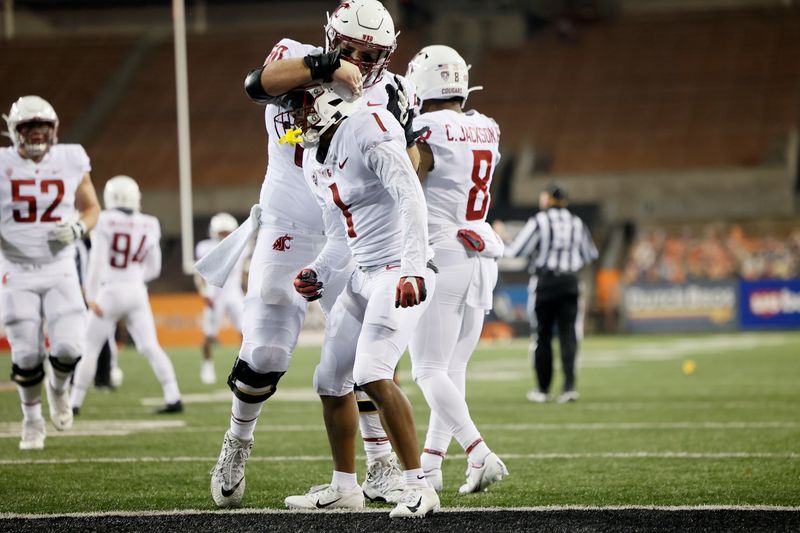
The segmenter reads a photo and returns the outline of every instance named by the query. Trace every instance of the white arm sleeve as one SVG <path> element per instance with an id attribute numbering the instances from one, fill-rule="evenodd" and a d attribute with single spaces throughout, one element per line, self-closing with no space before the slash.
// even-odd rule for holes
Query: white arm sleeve
<path id="1" fill-rule="evenodd" d="M 331 273 L 345 268 L 351 261 L 351 253 L 346 238 L 346 231 L 341 221 L 340 213 L 331 211 L 320 202 L 323 207 L 323 219 L 325 224 L 326 242 L 320 253 L 313 263 L 307 267 L 315 271 L 317 275 L 317 279 L 323 282 L 323 286 L 329 280 Z"/>
<path id="2" fill-rule="evenodd" d="M 145 258 L 144 267 L 144 281 L 147 282 L 151 281 L 159 277 L 162 264 L 162 254 L 159 243 L 157 241 L 151 248 Z"/>
<path id="3" fill-rule="evenodd" d="M 95 300 L 99 289 L 104 268 L 108 265 L 110 260 L 109 255 L 110 243 L 107 235 L 101 232 L 93 231 L 91 234 L 91 240 L 92 246 L 89 255 L 89 263 L 85 286 L 85 298 L 87 302 L 91 302 Z"/>
<path id="4" fill-rule="evenodd" d="M 388 192 L 398 202 L 403 230 L 403 240 L 400 276 L 422 276 L 426 268 L 428 245 L 427 207 L 422 188 L 404 147 L 398 142 L 381 142 L 373 147 L 366 155 L 366 161 L 369 168 L 377 175 Z"/>

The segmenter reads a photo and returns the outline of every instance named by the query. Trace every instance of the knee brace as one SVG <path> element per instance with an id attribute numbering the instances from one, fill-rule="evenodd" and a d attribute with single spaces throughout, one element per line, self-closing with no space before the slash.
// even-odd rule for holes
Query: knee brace
<path id="1" fill-rule="evenodd" d="M 74 359 L 68 359 L 65 357 L 61 357 L 50 355 L 48 358 L 53 369 L 59 372 L 66 373 L 68 374 L 73 372 L 77 364 L 82 357 L 78 356 Z"/>
<path id="2" fill-rule="evenodd" d="M 74 342 L 65 342 L 61 341 L 53 345 L 51 351 L 51 360 L 55 357 L 62 361 L 74 359 L 75 361 L 79 360 L 82 354 L 82 347 Z"/>
<path id="3" fill-rule="evenodd" d="M 359 412 L 359 414 L 370 414 L 377 413 L 378 409 L 370 398 L 357 384 L 354 388 Z"/>
<path id="4" fill-rule="evenodd" d="M 45 375 L 43 363 L 42 363 L 31 369 L 23 369 L 16 364 L 12 364 L 12 370 L 10 378 L 19 385 L 23 387 L 30 387 L 41 383 Z"/>
<path id="5" fill-rule="evenodd" d="M 240 400 L 246 403 L 260 403 L 266 400 L 274 394 L 276 390 L 278 382 L 285 372 L 276 372 L 260 373 L 253 370 L 247 362 L 237 358 L 234 363 L 231 373 L 228 378 L 227 383 L 236 397 Z"/>

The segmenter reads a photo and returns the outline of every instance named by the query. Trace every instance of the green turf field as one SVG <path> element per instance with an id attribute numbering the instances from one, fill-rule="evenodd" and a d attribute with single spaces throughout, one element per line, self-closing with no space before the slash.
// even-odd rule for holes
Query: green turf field
<path id="1" fill-rule="evenodd" d="M 473 359 L 467 384 L 471 412 L 489 445 L 506 461 L 511 475 L 484 495 L 457 496 L 465 465 L 463 453 L 453 445 L 446 463 L 442 506 L 649 505 L 800 505 L 800 333 L 777 333 L 702 336 L 592 337 L 583 344 L 579 388 L 583 397 L 576 404 L 530 404 L 524 397 L 532 382 L 525 341 L 482 345 Z M 0 391 L 0 512 L 27 513 L 214 508 L 208 491 L 209 475 L 228 424 L 230 397 L 222 379 L 226 374 L 236 347 L 216 349 L 219 385 L 206 387 L 199 382 L 199 352 L 194 349 L 170 350 L 186 405 L 186 413 L 164 417 L 149 414 L 160 401 L 160 389 L 145 360 L 128 349 L 119 356 L 126 380 L 118 392 L 90 392 L 72 431 L 59 435 L 49 423 L 45 450 L 36 452 L 18 451 L 20 411 L 16 390 L 6 381 Z M 311 376 L 319 349 L 302 348 L 261 417 L 247 474 L 246 507 L 282 507 L 283 498 L 329 480 L 331 467 L 317 399 L 311 390 Z M 404 359 L 399 377 L 412 400 L 421 440 L 427 419 L 427 406 L 410 377 L 408 360 Z M 694 374 L 684 375 L 681 365 L 687 358 L 697 362 Z M 10 357 L 0 357 L 0 376 L 9 375 Z"/>

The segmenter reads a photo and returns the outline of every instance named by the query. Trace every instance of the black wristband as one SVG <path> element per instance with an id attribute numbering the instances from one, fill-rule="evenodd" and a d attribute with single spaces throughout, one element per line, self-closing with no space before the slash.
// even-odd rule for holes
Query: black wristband
<path id="1" fill-rule="evenodd" d="M 340 56 L 340 52 L 338 49 L 328 53 L 319 55 L 307 55 L 302 59 L 310 71 L 312 80 L 321 80 L 324 82 L 331 81 L 332 73 L 339 68 L 341 64 Z"/>

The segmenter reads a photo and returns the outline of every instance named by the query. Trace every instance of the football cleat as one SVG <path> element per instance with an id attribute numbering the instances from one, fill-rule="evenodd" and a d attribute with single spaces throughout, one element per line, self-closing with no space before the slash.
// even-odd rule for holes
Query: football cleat
<path id="1" fill-rule="evenodd" d="M 49 412 L 52 423 L 57 430 L 62 431 L 70 429 L 73 424 L 73 414 L 69 398 L 69 387 L 65 386 L 63 390 L 59 392 L 51 384 L 50 379 L 46 379 L 46 391 L 48 402 Z"/>
<path id="2" fill-rule="evenodd" d="M 284 501 L 287 508 L 292 509 L 320 510 L 335 509 L 340 509 L 361 510 L 364 506 L 364 494 L 359 486 L 350 491 L 343 492 L 328 484 L 311 487 L 307 494 L 286 497 Z"/>
<path id="3" fill-rule="evenodd" d="M 427 471 L 424 472 L 428 482 L 430 486 L 434 488 L 437 493 L 443 491 L 443 479 L 442 470 L 438 468 Z"/>
<path id="4" fill-rule="evenodd" d="M 395 454 L 392 453 L 379 458 L 368 465 L 366 479 L 362 485 L 362 489 L 365 497 L 371 501 L 375 502 L 398 503 L 399 499 L 406 487 L 404 475 L 399 465 Z"/>
<path id="5" fill-rule="evenodd" d="M 486 490 L 490 485 L 503 479 L 503 477 L 508 475 L 508 470 L 504 463 L 499 459 L 495 453 L 490 453 L 484 460 L 483 464 L 479 466 L 475 466 L 469 463 L 466 472 L 466 483 L 459 488 L 459 493 L 463 494 L 479 492 Z"/>
<path id="6" fill-rule="evenodd" d="M 569 403 L 577 401 L 579 398 L 579 392 L 572 390 L 564 391 L 558 398 L 557 403 Z"/>
<path id="7" fill-rule="evenodd" d="M 32 420 L 23 420 L 21 439 L 19 443 L 19 450 L 40 450 L 44 448 L 44 443 L 46 434 L 45 429 L 45 422 L 43 418 Z"/>
<path id="8" fill-rule="evenodd" d="M 216 383 L 216 374 L 214 364 L 212 361 L 203 361 L 201 368 L 200 378 L 202 383 L 209 385 Z"/>
<path id="9" fill-rule="evenodd" d="M 403 492 L 397 505 L 390 513 L 390 518 L 422 518 L 439 510 L 440 506 L 440 501 L 437 493 L 433 488 L 429 487 L 409 487 Z"/>
<path id="10" fill-rule="evenodd" d="M 166 404 L 160 408 L 155 411 L 155 414 L 169 414 L 180 413 L 184 411 L 183 405 L 181 400 L 171 403 Z"/>
<path id="11" fill-rule="evenodd" d="M 245 466 L 251 452 L 253 440 L 243 441 L 237 438 L 227 431 L 224 437 L 222 448 L 217 462 L 211 472 L 211 492 L 212 498 L 216 505 L 221 508 L 240 507 L 245 489 Z"/>
<path id="12" fill-rule="evenodd" d="M 528 400 L 534 403 L 545 403 L 549 400 L 547 394 L 536 389 L 531 389 L 526 395 Z"/>

